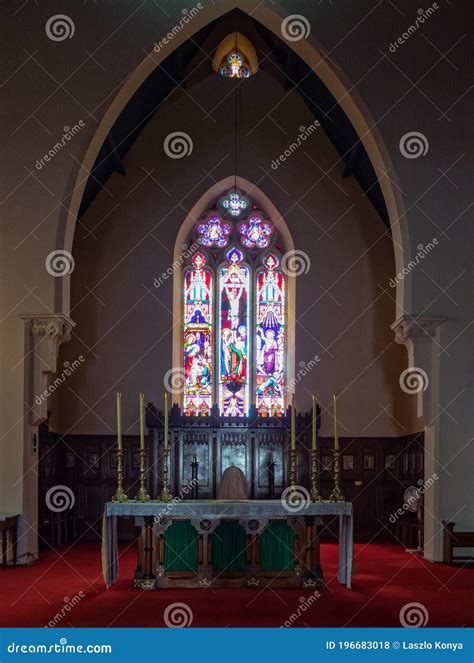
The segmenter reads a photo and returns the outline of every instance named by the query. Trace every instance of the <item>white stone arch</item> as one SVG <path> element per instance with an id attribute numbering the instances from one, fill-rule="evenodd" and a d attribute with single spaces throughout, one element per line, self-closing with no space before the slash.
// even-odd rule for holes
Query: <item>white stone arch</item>
<path id="1" fill-rule="evenodd" d="M 172 361 L 173 367 L 181 367 L 183 362 L 182 349 L 183 307 L 182 288 L 184 264 L 181 259 L 183 252 L 183 244 L 187 244 L 196 223 L 208 210 L 212 209 L 215 199 L 224 194 L 232 188 L 237 188 L 253 200 L 275 227 L 282 245 L 283 252 L 289 252 L 294 250 L 294 242 L 290 231 L 285 221 L 271 200 L 261 188 L 242 177 L 231 175 L 216 183 L 203 194 L 187 214 L 177 234 L 173 254 L 173 337 L 172 346 L 173 350 Z M 289 273 L 286 277 L 286 292 L 287 296 L 286 309 L 286 319 L 287 323 L 286 336 L 287 355 L 286 370 L 286 385 L 292 384 L 295 376 L 295 331 L 296 309 L 296 276 Z M 175 400 L 180 401 L 181 395 L 178 389 L 175 394 Z"/>

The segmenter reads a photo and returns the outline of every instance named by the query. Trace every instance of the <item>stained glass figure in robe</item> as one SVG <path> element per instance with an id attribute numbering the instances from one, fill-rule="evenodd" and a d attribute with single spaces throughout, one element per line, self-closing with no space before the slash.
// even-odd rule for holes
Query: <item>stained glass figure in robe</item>
<path id="1" fill-rule="evenodd" d="M 184 414 L 209 416 L 212 403 L 212 331 L 213 327 L 212 322 L 213 312 L 212 273 L 206 267 L 206 257 L 201 253 L 196 253 L 192 259 L 193 268 L 186 270 L 184 277 L 184 375 L 185 379 L 184 392 Z"/>
<path id="2" fill-rule="evenodd" d="M 243 257 L 242 252 L 236 249 L 231 249 L 227 254 L 228 263 L 221 267 L 219 275 L 219 408 L 222 416 L 242 417 L 248 415 L 249 399 L 248 368 L 249 289 L 249 270 L 247 266 L 241 264 Z"/>
<path id="3" fill-rule="evenodd" d="M 279 264 L 278 258 L 271 253 L 263 260 L 264 266 L 257 274 L 256 281 L 256 403 L 259 416 L 281 416 L 284 411 L 284 388 L 285 384 L 284 371 L 285 341 L 285 283 L 284 276 L 277 268 Z"/>

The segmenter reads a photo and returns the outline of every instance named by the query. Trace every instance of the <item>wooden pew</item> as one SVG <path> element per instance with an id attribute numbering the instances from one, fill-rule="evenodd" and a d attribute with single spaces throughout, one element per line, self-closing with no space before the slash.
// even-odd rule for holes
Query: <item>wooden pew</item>
<path id="1" fill-rule="evenodd" d="M 460 531 L 454 532 L 455 522 L 443 521 L 444 530 L 443 543 L 443 562 L 450 564 L 468 561 L 469 562 L 473 562 L 474 558 L 470 556 L 453 556 L 453 548 L 474 548 L 474 532 L 466 531 Z"/>

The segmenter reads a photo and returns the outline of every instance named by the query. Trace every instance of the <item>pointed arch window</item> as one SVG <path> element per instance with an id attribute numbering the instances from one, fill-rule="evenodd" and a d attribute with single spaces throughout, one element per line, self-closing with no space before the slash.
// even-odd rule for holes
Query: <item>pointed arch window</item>
<path id="1" fill-rule="evenodd" d="M 216 202 L 216 209 L 211 210 L 195 226 L 194 235 L 199 247 L 184 270 L 184 315 L 183 338 L 185 383 L 183 408 L 186 415 L 207 416 L 215 405 L 218 415 L 225 417 L 247 417 L 252 406 L 256 406 L 259 416 L 282 416 L 285 408 L 286 304 L 286 277 L 281 269 L 277 235 L 272 225 L 250 199 L 237 190 L 232 190 Z"/>

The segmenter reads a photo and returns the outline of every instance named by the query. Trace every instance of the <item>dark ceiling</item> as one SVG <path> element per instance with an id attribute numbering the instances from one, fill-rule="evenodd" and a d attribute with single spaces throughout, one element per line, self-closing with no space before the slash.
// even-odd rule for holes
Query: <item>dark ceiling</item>
<path id="1" fill-rule="evenodd" d="M 245 34 L 243 23 L 251 22 L 270 52 L 275 65 L 285 74 L 284 86 L 286 90 L 293 87 L 299 92 L 303 100 L 328 137 L 343 160 L 339 175 L 344 178 L 351 176 L 355 177 L 385 225 L 390 230 L 388 215 L 382 193 L 371 162 L 351 123 L 333 96 L 319 78 L 301 58 L 284 42 L 252 18 L 234 9 L 232 15 L 238 25 L 237 29 Z M 229 20 L 229 14 L 208 25 L 180 46 L 151 73 L 130 100 L 114 124 L 100 150 L 85 189 L 79 212 L 81 218 L 114 171 L 126 176 L 122 159 L 172 90 L 184 80 L 186 68 L 201 49 L 211 33 L 223 19 Z"/>

